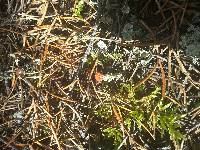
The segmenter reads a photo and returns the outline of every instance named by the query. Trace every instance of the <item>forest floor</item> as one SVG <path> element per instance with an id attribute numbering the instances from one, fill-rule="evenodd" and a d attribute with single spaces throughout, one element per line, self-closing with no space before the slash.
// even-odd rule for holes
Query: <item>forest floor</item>
<path id="1" fill-rule="evenodd" d="M 24 0 L 18 1 L 8 0 L 1 1 L 0 16 L 0 109 L 0 149 L 36 149 L 81 150 L 85 149 L 94 150 L 100 149 L 107 150 L 135 149 L 146 150 L 183 150 L 187 149 L 198 150 L 200 141 L 200 27 L 200 2 L 196 1 L 170 0 L 102 0 L 97 2 L 90 0 L 67 0 L 59 1 L 37 0 L 31 1 Z"/>

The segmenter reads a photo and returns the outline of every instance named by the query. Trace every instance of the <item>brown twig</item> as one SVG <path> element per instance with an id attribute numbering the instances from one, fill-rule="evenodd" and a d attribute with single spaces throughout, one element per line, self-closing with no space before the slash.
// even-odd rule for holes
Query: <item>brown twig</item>
<path id="1" fill-rule="evenodd" d="M 165 72 L 162 64 L 160 59 L 158 59 L 158 62 L 160 66 L 162 78 L 162 97 L 165 97 L 166 89 L 166 81 Z"/>
<path id="2" fill-rule="evenodd" d="M 133 90 L 134 90 L 139 87 L 139 86 L 143 84 L 149 79 L 150 79 L 150 78 L 153 74 L 157 68 L 158 63 L 156 63 L 154 67 L 146 77 L 135 85 L 133 88 Z"/>

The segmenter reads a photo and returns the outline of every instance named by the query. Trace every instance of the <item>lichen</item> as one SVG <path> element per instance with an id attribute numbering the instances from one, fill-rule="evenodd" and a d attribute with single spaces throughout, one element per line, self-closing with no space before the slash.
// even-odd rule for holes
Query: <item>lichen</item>
<path id="1" fill-rule="evenodd" d="M 200 57 L 200 27 L 193 25 L 192 25 L 187 29 L 187 33 L 185 33 L 185 34 L 181 36 L 181 39 L 179 43 L 182 49 L 185 50 L 186 54 L 187 55 L 191 56 L 195 56 Z"/>

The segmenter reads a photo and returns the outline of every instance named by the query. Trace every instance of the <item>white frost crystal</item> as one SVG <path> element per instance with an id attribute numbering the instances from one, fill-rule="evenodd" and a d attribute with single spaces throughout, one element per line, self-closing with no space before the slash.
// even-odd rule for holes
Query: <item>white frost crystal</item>
<path id="1" fill-rule="evenodd" d="M 97 43 L 97 46 L 102 50 L 103 49 L 107 49 L 107 45 L 101 40 Z"/>

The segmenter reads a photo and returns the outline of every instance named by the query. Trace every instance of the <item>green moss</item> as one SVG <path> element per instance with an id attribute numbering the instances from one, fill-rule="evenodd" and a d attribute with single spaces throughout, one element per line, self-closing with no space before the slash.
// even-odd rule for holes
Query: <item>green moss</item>
<path id="1" fill-rule="evenodd" d="M 77 2 L 75 3 L 77 3 L 74 9 L 74 16 L 76 16 L 80 18 L 84 18 L 82 17 L 82 13 L 84 9 L 85 5 L 84 0 L 76 0 Z"/>
<path id="2" fill-rule="evenodd" d="M 155 130 L 159 132 L 162 138 L 165 134 L 169 134 L 171 140 L 179 142 L 185 136 L 181 133 L 180 129 L 181 129 L 180 121 L 184 116 L 179 113 L 177 106 L 172 103 L 173 102 L 168 102 L 161 97 L 161 88 L 155 86 L 150 92 L 139 99 L 138 98 L 137 94 L 141 94 L 140 92 L 144 93 L 147 88 L 144 85 L 140 87 L 137 93 L 133 90 L 134 85 L 126 83 L 120 85 L 119 92 L 115 94 L 110 98 L 106 104 L 102 104 L 99 108 L 100 113 L 96 113 L 99 117 L 107 118 L 108 124 L 104 127 L 102 131 L 107 138 L 111 138 L 112 137 L 115 141 L 116 148 L 122 142 L 123 136 L 124 131 L 120 129 L 121 124 L 117 123 L 117 121 L 113 118 L 116 118 L 115 114 L 112 109 L 113 102 L 117 107 L 117 111 L 124 121 L 123 123 L 125 127 L 128 131 L 132 132 L 131 130 L 133 127 L 132 121 L 137 124 L 137 132 L 151 134 L 152 137 Z M 115 122 L 115 126 L 113 126 L 113 122 Z M 110 105 L 109 103 L 110 100 Z"/>

